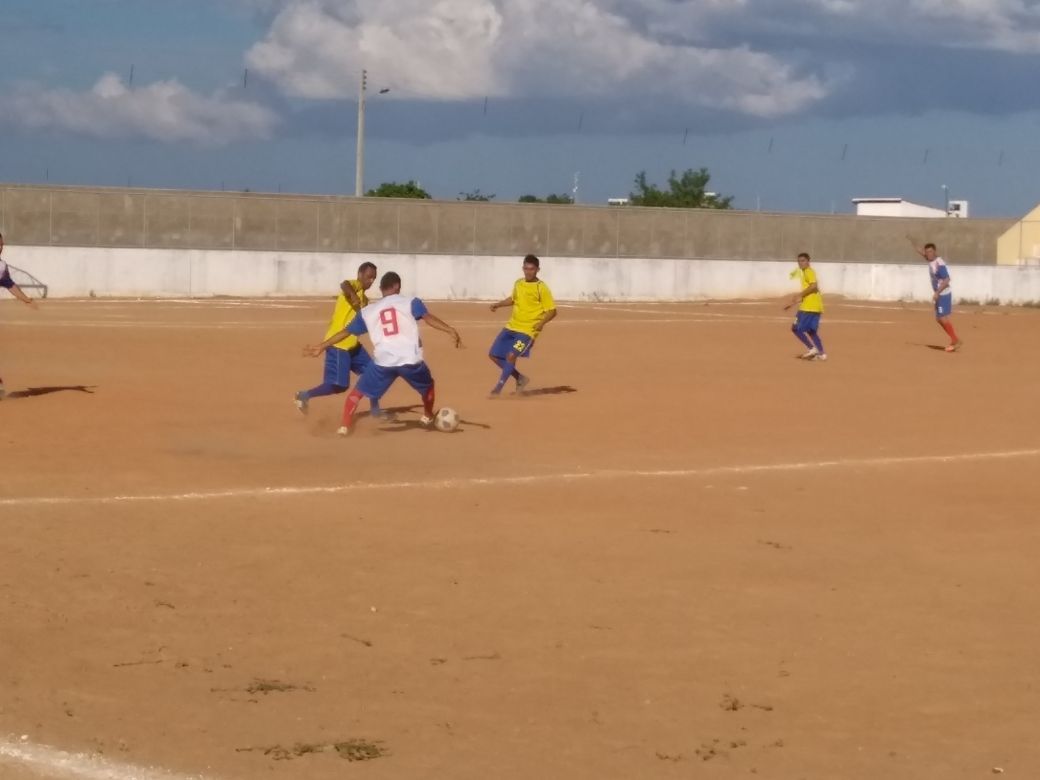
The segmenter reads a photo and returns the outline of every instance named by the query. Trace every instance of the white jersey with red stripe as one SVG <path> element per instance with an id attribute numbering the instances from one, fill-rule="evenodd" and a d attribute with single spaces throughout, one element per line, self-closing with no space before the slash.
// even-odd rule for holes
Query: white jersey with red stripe
<path id="1" fill-rule="evenodd" d="M 419 364 L 424 360 L 418 320 L 425 316 L 427 309 L 420 299 L 394 294 L 375 301 L 364 308 L 347 329 L 352 332 L 369 333 L 373 346 L 373 360 L 378 366 L 391 367 Z"/>

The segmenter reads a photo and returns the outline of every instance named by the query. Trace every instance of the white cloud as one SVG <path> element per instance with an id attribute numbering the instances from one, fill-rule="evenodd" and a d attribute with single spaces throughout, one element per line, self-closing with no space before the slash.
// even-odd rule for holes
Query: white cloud
<path id="1" fill-rule="evenodd" d="M 802 0 L 797 4 L 819 12 L 826 17 L 854 25 L 877 41 L 909 43 L 915 40 L 922 45 L 1002 51 L 1014 53 L 1040 53 L 1040 5 L 1034 0 Z"/>
<path id="2" fill-rule="evenodd" d="M 781 58 L 743 46 L 720 48 L 677 42 L 645 30 L 603 0 L 283 0 L 266 37 L 247 52 L 248 66 L 276 83 L 287 95 L 315 99 L 355 96 L 360 68 L 368 68 L 373 87 L 389 86 L 397 96 L 447 100 L 493 97 L 585 97 L 597 99 L 635 95 L 687 106 L 729 110 L 764 117 L 794 113 L 826 97 L 833 85 L 819 75 L 803 73 Z M 708 6 L 726 11 L 742 7 L 746 0 L 710 0 Z M 650 10 L 657 2 L 630 2 Z"/>
<path id="3" fill-rule="evenodd" d="M 65 89 L 22 88 L 12 99 L 8 119 L 27 128 L 63 130 L 99 138 L 141 137 L 167 142 L 192 142 L 204 145 L 219 145 L 241 139 L 268 137 L 279 120 L 277 115 L 266 107 L 218 93 L 208 96 L 197 95 L 176 80 L 157 82 L 146 86 L 130 89 L 114 73 L 106 73 L 87 92 L 75 92 Z"/>

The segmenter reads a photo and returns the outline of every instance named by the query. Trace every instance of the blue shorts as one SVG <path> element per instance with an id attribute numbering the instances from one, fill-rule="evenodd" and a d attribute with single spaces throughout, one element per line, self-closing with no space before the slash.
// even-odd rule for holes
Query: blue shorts
<path id="1" fill-rule="evenodd" d="M 937 319 L 949 316 L 952 312 L 953 302 L 953 298 L 952 293 L 947 295 L 941 295 L 935 303 L 935 315 Z"/>
<path id="2" fill-rule="evenodd" d="M 821 315 L 821 313 L 817 312 L 798 311 L 796 317 L 792 330 L 799 332 L 813 332 L 818 331 Z"/>
<path id="3" fill-rule="evenodd" d="M 364 372 L 365 368 L 372 363 L 371 357 L 363 346 L 359 345 L 351 350 L 345 350 L 333 347 L 326 349 L 323 381 L 327 384 L 335 385 L 346 388 L 350 386 L 350 372 L 360 375 Z"/>
<path id="4" fill-rule="evenodd" d="M 434 380 L 427 364 L 423 362 L 416 364 L 392 367 L 381 366 L 372 362 L 364 372 L 358 382 L 357 390 L 370 399 L 378 399 L 382 397 L 398 377 L 402 378 L 424 398 L 434 386 Z"/>
<path id="5" fill-rule="evenodd" d="M 508 329 L 503 329 L 492 344 L 489 354 L 492 358 L 504 359 L 511 353 L 519 357 L 529 357 L 534 341 L 534 337 L 528 334 L 521 333 Z"/>

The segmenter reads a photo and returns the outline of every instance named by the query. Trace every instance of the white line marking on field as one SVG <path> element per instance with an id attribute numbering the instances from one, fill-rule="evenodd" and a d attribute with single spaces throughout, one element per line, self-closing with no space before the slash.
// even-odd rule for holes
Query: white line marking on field
<path id="1" fill-rule="evenodd" d="M 965 453 L 949 455 L 897 456 L 867 458 L 846 458 L 829 460 L 652 470 L 634 469 L 611 469 L 539 474 L 382 482 L 362 482 L 330 486 L 293 486 L 233 489 L 174 494 L 42 497 L 17 497 L 0 499 L 0 507 L 11 506 L 99 505 L 165 502 L 192 502 L 222 499 L 261 498 L 340 494 L 354 492 L 419 489 L 438 490 L 549 483 L 634 478 L 689 478 L 804 471 L 835 468 L 872 468 L 896 465 L 914 465 L 1005 460 L 1040 456 L 1039 448 L 990 452 Z"/>
<path id="2" fill-rule="evenodd" d="M 259 330 L 289 327 L 320 327 L 321 320 L 236 321 L 232 320 L 201 322 L 164 322 L 117 319 L 105 320 L 48 320 L 40 319 L 0 321 L 6 327 L 124 329 L 196 329 L 213 330 L 228 329 Z M 554 321 L 553 328 L 571 325 L 590 325 L 671 324 L 679 323 L 702 324 L 768 322 L 790 322 L 792 317 L 783 315 L 771 316 L 731 315 L 708 313 L 694 313 L 687 316 L 667 317 L 563 318 Z M 848 324 L 859 325 L 896 325 L 895 321 L 830 318 L 825 321 L 826 325 Z M 505 323 L 500 321 L 452 319 L 452 323 L 469 327 L 503 328 Z"/>
<path id="3" fill-rule="evenodd" d="M 125 764 L 82 753 L 72 753 L 22 740 L 0 739 L 0 765 L 20 765 L 45 777 L 72 780 L 204 780 L 202 775 L 184 775 L 157 769 Z"/>

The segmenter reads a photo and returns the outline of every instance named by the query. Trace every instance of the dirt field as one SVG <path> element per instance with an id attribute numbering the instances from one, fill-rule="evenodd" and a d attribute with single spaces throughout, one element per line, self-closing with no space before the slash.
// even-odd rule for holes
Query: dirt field
<path id="1" fill-rule="evenodd" d="M 430 304 L 433 311 L 459 327 L 468 349 L 454 351 L 443 334 L 429 331 L 426 348 L 442 404 L 458 408 L 467 424 L 453 435 L 418 430 L 414 409 L 389 428 L 363 417 L 349 440 L 335 437 L 343 397 L 315 400 L 306 419 L 291 406 L 292 392 L 319 383 L 322 363 L 298 356 L 302 344 L 321 339 L 328 301 L 112 302 L 46 302 L 39 312 L 0 302 L 0 371 L 13 395 L 0 404 L 0 777 L 137 778 L 564 778 L 925 778 L 1040 777 L 1040 525 L 1040 422 L 1038 418 L 1040 311 L 961 307 L 954 314 L 967 348 L 953 356 L 929 347 L 945 343 L 926 307 L 829 305 L 822 333 L 831 358 L 826 364 L 799 362 L 787 315 L 771 304 L 577 306 L 563 308 L 529 360 L 533 394 L 488 401 L 496 372 L 484 353 L 504 318 L 476 304 Z M 409 408 L 417 398 L 395 385 L 387 405 Z"/>

